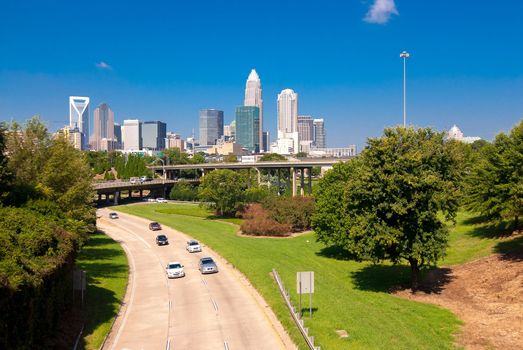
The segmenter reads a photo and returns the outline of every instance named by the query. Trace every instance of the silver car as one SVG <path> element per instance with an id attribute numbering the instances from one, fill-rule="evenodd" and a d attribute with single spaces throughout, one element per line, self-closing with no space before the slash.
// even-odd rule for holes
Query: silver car
<path id="1" fill-rule="evenodd" d="M 218 272 L 218 268 L 216 264 L 212 258 L 210 257 L 205 257 L 200 259 L 199 264 L 199 269 L 202 274 L 216 273 Z"/>
<path id="2" fill-rule="evenodd" d="M 168 278 L 180 278 L 185 276 L 185 274 L 182 263 L 177 262 L 169 262 L 166 267 L 166 273 Z"/>
<path id="3" fill-rule="evenodd" d="M 186 250 L 191 253 L 196 252 L 201 252 L 202 250 L 201 246 L 199 242 L 195 240 L 188 240 L 186 244 Z"/>

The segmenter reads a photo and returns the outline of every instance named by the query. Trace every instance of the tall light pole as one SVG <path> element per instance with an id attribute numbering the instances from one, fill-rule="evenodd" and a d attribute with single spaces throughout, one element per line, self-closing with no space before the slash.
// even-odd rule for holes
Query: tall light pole
<path id="1" fill-rule="evenodd" d="M 408 52 L 404 51 L 400 54 L 400 58 L 403 58 L 404 64 L 404 82 L 403 86 L 404 98 L 404 109 L 403 116 L 404 122 L 403 124 L 405 129 L 406 127 L 406 60 L 410 55 Z"/>

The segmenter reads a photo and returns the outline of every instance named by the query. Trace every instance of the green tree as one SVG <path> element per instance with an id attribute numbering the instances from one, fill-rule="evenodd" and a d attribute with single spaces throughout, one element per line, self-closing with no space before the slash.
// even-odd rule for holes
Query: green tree
<path id="1" fill-rule="evenodd" d="M 217 214 L 223 216 L 233 216 L 243 204 L 245 184 L 240 175 L 231 170 L 223 169 L 225 170 L 215 170 L 204 176 L 198 190 L 198 196 L 205 206 L 216 211 Z"/>
<path id="2" fill-rule="evenodd" d="M 298 158 L 304 158 L 308 156 L 309 155 L 305 152 L 298 152 L 295 156 Z"/>
<path id="3" fill-rule="evenodd" d="M 202 153 L 195 153 L 191 159 L 191 163 L 194 164 L 200 164 L 205 163 L 205 155 Z"/>
<path id="4" fill-rule="evenodd" d="M 174 184 L 172 189 L 170 193 L 170 198 L 176 200 L 189 201 L 193 201 L 197 199 L 198 195 L 197 189 L 194 188 L 189 182 L 184 180 L 180 180 Z"/>
<path id="5" fill-rule="evenodd" d="M 7 131 L 5 125 L 2 123 L 0 123 L 0 204 L 4 202 L 6 198 L 9 194 L 11 190 L 11 186 L 12 176 L 11 172 L 7 165 L 8 161 L 5 150 L 7 149 L 5 144 Z"/>
<path id="6" fill-rule="evenodd" d="M 398 128 L 385 129 L 383 138 L 368 139 L 368 146 L 358 158 L 335 166 L 320 182 L 316 200 L 316 209 L 312 224 L 319 241 L 342 246 L 356 259 L 378 261 L 388 259 L 395 263 L 405 260 L 410 263 L 413 289 L 417 289 L 421 267 L 426 264 L 434 264 L 444 255 L 448 239 L 448 232 L 440 213 L 451 219 L 455 217 L 459 198 L 454 195 L 458 188 L 461 174 L 456 153 L 444 143 L 443 135 L 428 128 Z"/>
<path id="7" fill-rule="evenodd" d="M 238 162 L 237 156 L 233 154 L 228 154 L 223 157 L 223 162 L 229 163 L 232 162 Z"/>
<path id="8" fill-rule="evenodd" d="M 182 152 L 179 148 L 169 148 L 171 149 L 166 149 L 164 152 L 164 156 L 168 162 L 168 164 L 174 165 L 183 164 L 187 164 L 190 162 L 187 153 Z"/>
<path id="9" fill-rule="evenodd" d="M 259 161 L 264 161 L 262 162 L 269 161 L 284 161 L 288 159 L 284 156 L 276 153 L 266 153 L 261 157 Z"/>
<path id="10" fill-rule="evenodd" d="M 466 194 L 466 207 L 470 210 L 474 210 L 491 219 L 514 218 L 514 225 L 517 231 L 519 224 L 519 218 L 523 213 L 523 120 L 511 130 L 510 135 L 498 134 L 493 144 L 483 145 L 480 149 L 480 156 L 475 163 L 467 179 Z"/>

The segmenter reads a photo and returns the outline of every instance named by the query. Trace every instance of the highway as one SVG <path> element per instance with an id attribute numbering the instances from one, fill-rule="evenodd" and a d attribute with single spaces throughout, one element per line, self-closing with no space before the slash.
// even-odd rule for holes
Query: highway
<path id="1" fill-rule="evenodd" d="M 161 231 L 152 232 L 148 228 L 149 221 L 138 217 L 119 213 L 120 218 L 112 220 L 107 217 L 111 209 L 98 209 L 97 227 L 119 242 L 125 250 L 128 257 L 130 268 L 129 284 L 122 309 L 103 348 L 108 349 L 177 349 L 200 350 L 296 349 L 294 345 L 270 309 L 264 301 L 240 274 L 204 245 L 202 253 L 188 253 L 185 249 L 185 243 L 190 237 L 164 226 Z M 220 272 L 210 275 L 201 275 L 198 269 L 199 257 L 210 256 L 217 262 Z M 164 266 L 170 261 L 179 261 L 184 265 L 186 277 L 177 279 L 167 279 Z M 155 242 L 156 235 L 162 233 L 168 236 L 170 244 L 166 246 L 157 246 Z"/>

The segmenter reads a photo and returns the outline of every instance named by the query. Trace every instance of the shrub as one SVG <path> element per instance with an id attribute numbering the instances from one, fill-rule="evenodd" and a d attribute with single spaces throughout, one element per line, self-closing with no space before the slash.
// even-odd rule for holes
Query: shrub
<path id="1" fill-rule="evenodd" d="M 174 185 L 170 193 L 170 198 L 175 200 L 188 201 L 195 201 L 197 198 L 197 191 L 188 181 L 181 180 Z"/>
<path id="2" fill-rule="evenodd" d="M 244 199 L 245 203 L 260 203 L 273 193 L 271 192 L 272 191 L 268 188 L 264 186 L 259 186 L 261 187 L 252 187 L 245 190 L 244 195 Z"/>
<path id="3" fill-rule="evenodd" d="M 278 223 L 290 225 L 292 232 L 296 232 L 310 229 L 311 225 L 311 218 L 314 213 L 314 201 L 312 197 L 287 197 L 267 196 L 263 202 L 263 206 L 269 213 L 271 218 Z"/>
<path id="4" fill-rule="evenodd" d="M 267 211 L 259 203 L 255 203 L 247 206 L 243 216 L 245 220 L 241 225 L 241 229 L 244 234 L 258 236 L 288 236 L 291 230 L 291 226 L 287 224 L 281 224 L 272 219 Z"/>

